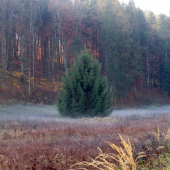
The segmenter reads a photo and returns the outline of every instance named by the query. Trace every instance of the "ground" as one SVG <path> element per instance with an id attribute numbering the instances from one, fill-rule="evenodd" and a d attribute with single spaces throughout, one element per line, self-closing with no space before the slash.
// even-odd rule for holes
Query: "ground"
<path id="1" fill-rule="evenodd" d="M 90 158 L 95 158 L 98 154 L 97 147 L 100 147 L 104 153 L 111 153 L 116 152 L 104 141 L 109 141 L 119 146 L 121 143 L 118 133 L 126 140 L 129 138 L 135 153 L 146 149 L 147 144 L 151 143 L 152 132 L 157 132 L 159 127 L 160 130 L 165 132 L 169 129 L 170 121 L 170 106 L 165 106 L 157 108 L 140 109 L 114 110 L 111 116 L 104 118 L 78 118 L 80 119 L 65 118 L 61 117 L 58 113 L 55 106 L 41 105 L 29 105 L 9 104 L 7 105 L 0 105 L 0 112 L 1 116 L 0 125 L 0 161 L 1 169 L 19 169 L 26 170 L 24 169 L 37 170 L 47 169 L 60 170 L 67 170 L 76 163 L 82 161 L 91 161 Z M 148 157 L 148 159 L 152 158 L 153 150 Z M 76 166 L 74 169 L 78 169 Z"/>
<path id="2" fill-rule="evenodd" d="M 33 89 L 31 85 L 31 92 L 32 93 L 28 94 L 28 80 L 23 84 L 23 88 L 22 89 L 22 84 L 20 81 L 20 72 L 16 72 L 15 75 L 11 76 L 11 74 L 8 70 L 5 83 L 5 86 L 0 85 L 0 104 L 9 103 L 19 103 L 17 102 L 23 103 L 44 104 L 52 105 L 56 104 L 57 98 L 58 83 L 59 84 L 61 84 L 56 82 L 53 84 L 49 82 L 49 79 L 44 78 L 40 78 L 35 80 L 35 88 Z M 147 88 L 143 88 L 143 89 L 142 93 L 140 89 L 136 89 L 136 94 L 133 87 L 128 90 L 128 91 L 125 98 L 122 99 L 121 102 L 115 98 L 113 102 L 114 107 L 119 108 L 129 108 L 151 106 L 159 106 L 167 104 L 170 104 L 170 97 L 166 96 L 162 91 L 160 88 L 155 87 L 151 87 L 148 95 Z"/>

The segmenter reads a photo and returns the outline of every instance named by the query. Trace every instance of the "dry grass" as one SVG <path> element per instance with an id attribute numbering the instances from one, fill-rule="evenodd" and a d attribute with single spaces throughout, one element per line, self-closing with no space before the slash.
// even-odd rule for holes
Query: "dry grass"
<path id="1" fill-rule="evenodd" d="M 116 146 L 116 145 L 110 142 L 105 142 L 109 144 L 111 148 L 117 151 L 117 154 L 107 154 L 103 153 L 103 152 L 99 147 L 98 149 L 100 153 L 99 154 L 95 159 L 90 159 L 93 161 L 91 162 L 81 162 L 76 164 L 71 167 L 72 168 L 76 166 L 82 166 L 93 167 L 99 170 L 114 170 L 123 168 L 125 170 L 131 169 L 132 170 L 137 170 L 136 163 L 136 162 L 133 157 L 133 153 L 130 141 L 126 142 L 122 137 L 123 136 L 119 135 L 123 144 L 124 148 Z M 136 159 L 142 158 L 140 157 L 146 156 L 140 153 L 140 156 Z M 119 165 L 114 164 L 115 161 L 120 163 L 119 164 Z M 82 169 L 87 170 L 89 169 L 83 168 L 79 168 Z"/>
<path id="2" fill-rule="evenodd" d="M 163 167 L 168 165 L 167 153 L 169 153 L 169 148 L 168 143 L 170 134 L 168 130 L 170 124 L 169 120 L 169 116 L 165 115 L 160 117 L 154 117 L 146 119 L 128 119 L 117 120 L 114 118 L 110 120 L 106 118 L 101 120 L 101 118 L 81 120 L 71 123 L 69 122 L 65 123 L 57 121 L 57 122 L 29 122 L 12 121 L 0 122 L 0 169 L 5 170 L 46 170 L 50 169 L 57 170 L 67 170 L 72 166 L 80 162 L 95 162 L 96 166 L 100 165 L 102 169 L 116 168 L 120 169 L 124 167 L 134 169 L 140 167 L 144 169 L 145 166 L 148 169 Z M 89 170 L 98 169 L 91 166 Z M 121 139 L 119 138 L 117 134 L 121 134 Z M 76 165 L 73 169 L 79 169 Z M 106 143 L 105 141 L 111 141 Z M 159 125 L 159 130 L 157 130 Z"/>
<path id="3" fill-rule="evenodd" d="M 142 152 L 135 154 L 138 155 L 136 159 L 135 160 L 134 155 L 132 147 L 130 141 L 126 142 L 122 137 L 123 136 L 119 135 L 124 148 L 120 147 L 122 146 L 117 146 L 111 142 L 107 142 L 113 150 L 116 150 L 116 154 L 111 153 L 107 154 L 103 153 L 103 151 L 99 148 L 98 147 L 99 153 L 99 154 L 95 159 L 91 159 L 92 162 L 88 162 L 84 161 L 85 162 L 80 162 L 72 166 L 71 168 L 77 167 L 78 165 L 79 169 L 87 170 L 92 169 L 94 168 L 98 170 L 115 170 L 120 169 L 127 170 L 148 169 L 148 170 L 153 169 L 161 169 L 170 168 L 169 166 L 170 162 L 169 153 L 168 156 L 164 155 L 170 152 L 170 150 L 168 147 L 169 142 L 170 138 L 170 128 L 165 134 L 164 132 L 160 132 L 159 125 L 158 128 L 158 133 L 152 132 L 153 136 L 154 134 L 155 141 L 151 141 L 154 142 L 158 142 L 158 147 L 156 148 L 157 154 L 153 154 L 151 160 L 153 161 L 144 162 L 146 163 L 142 166 L 138 165 L 138 160 L 140 159 L 147 158 L 147 154 L 146 152 Z M 151 149 L 155 149 L 153 145 Z M 118 164 L 113 163 L 116 161 Z M 162 153 L 160 152 L 164 149 Z M 69 170 L 73 170 L 75 169 L 71 169 Z M 149 164 L 151 163 L 152 165 Z M 88 168 L 83 168 L 86 167 Z"/>
<path id="4" fill-rule="evenodd" d="M 130 141 L 126 142 L 122 137 L 123 136 L 119 135 L 124 148 L 120 146 L 116 146 L 116 145 L 110 142 L 107 142 L 113 150 L 116 150 L 116 154 L 112 153 L 105 154 L 100 148 L 98 148 L 99 152 L 99 154 L 95 159 L 91 159 L 92 162 L 85 162 L 87 161 L 77 163 L 70 168 L 73 168 L 77 166 L 78 166 L 78 169 L 88 170 L 93 168 L 99 170 L 116 170 L 120 169 L 127 170 L 148 169 L 148 170 L 153 169 L 164 169 L 169 167 L 170 160 L 169 156 L 169 154 L 167 158 L 165 154 L 170 153 L 170 149 L 167 148 L 170 138 L 170 128 L 166 133 L 162 132 L 161 133 L 158 125 L 158 133 L 152 132 L 153 136 L 154 134 L 155 141 L 151 141 L 154 142 L 158 142 L 158 147 L 156 148 L 157 154 L 153 154 L 151 160 L 152 165 L 150 165 L 150 161 L 146 162 L 142 166 L 138 165 L 139 159 L 147 158 L 147 156 L 148 156 L 146 152 L 141 152 L 136 154 L 137 158 L 135 160 L 132 147 Z M 156 149 L 152 145 L 152 149 Z M 164 149 L 162 153 L 160 152 Z M 71 169 L 69 170 L 73 170 L 75 169 Z M 116 163 L 113 162 L 117 161 L 116 162 Z M 150 149 L 149 147 L 148 150 Z M 88 168 L 83 168 L 86 167 Z"/>

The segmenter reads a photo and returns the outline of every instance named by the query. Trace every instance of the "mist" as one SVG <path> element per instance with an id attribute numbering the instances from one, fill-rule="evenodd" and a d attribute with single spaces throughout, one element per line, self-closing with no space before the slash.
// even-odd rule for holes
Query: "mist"
<path id="1" fill-rule="evenodd" d="M 98 117 L 92 118 L 76 118 L 62 117 L 59 113 L 56 106 L 42 105 L 27 105 L 15 104 L 12 104 L 8 105 L 1 105 L 0 108 L 0 116 L 1 114 L 0 120 L 3 121 L 20 121 L 35 122 L 33 121 L 40 122 L 52 122 L 71 123 L 107 123 L 112 123 L 116 121 L 116 120 L 127 119 L 133 119 L 150 118 L 161 115 L 166 114 L 166 115 L 170 114 L 170 107 L 169 105 L 165 106 L 151 108 L 123 109 L 119 110 L 115 109 L 109 117 L 102 118 Z"/>

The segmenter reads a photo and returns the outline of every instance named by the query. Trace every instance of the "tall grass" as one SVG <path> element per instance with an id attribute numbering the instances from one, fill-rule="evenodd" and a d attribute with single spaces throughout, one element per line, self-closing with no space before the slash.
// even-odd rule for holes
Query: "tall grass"
<path id="1" fill-rule="evenodd" d="M 140 152 L 136 154 L 136 160 L 135 158 L 131 144 L 129 140 L 129 138 L 127 142 L 123 139 L 121 135 L 119 134 L 123 147 L 119 146 L 116 145 L 110 142 L 105 141 L 111 148 L 117 152 L 116 154 L 112 153 L 108 153 L 108 154 L 104 153 L 98 146 L 99 155 L 94 159 L 91 159 L 91 162 L 84 161 L 82 162 L 76 163 L 75 165 L 71 166 L 70 170 L 74 170 L 72 168 L 78 166 L 79 169 L 86 170 L 96 169 L 99 170 L 117 170 L 119 169 L 128 170 L 149 169 L 147 170 L 156 169 L 160 169 L 164 170 L 166 168 L 167 170 L 170 169 L 170 149 L 168 148 L 170 136 L 170 128 L 166 133 L 162 132 L 161 133 L 158 125 L 158 133 L 152 132 L 154 138 L 153 139 L 155 140 L 151 140 L 152 144 L 152 148 L 148 148 L 145 152 Z M 145 157 L 148 162 L 146 160 L 145 163 L 141 164 L 141 161 L 144 161 Z M 150 151 L 149 153 L 148 155 L 148 151 Z"/>
<path id="2" fill-rule="evenodd" d="M 103 153 L 103 152 L 98 146 L 99 154 L 95 159 L 90 159 L 93 161 L 91 162 L 81 162 L 76 164 L 71 167 L 72 168 L 76 166 L 80 166 L 93 167 L 99 170 L 115 170 L 120 169 L 127 170 L 131 169 L 132 170 L 137 170 L 136 161 L 140 158 L 144 157 L 144 152 L 139 153 L 139 156 L 134 160 L 133 152 L 131 144 L 128 138 L 128 142 L 125 141 L 119 133 L 120 138 L 124 148 L 120 147 L 122 146 L 117 146 L 114 144 L 110 142 L 105 142 L 109 144 L 112 149 L 116 150 L 117 154 L 111 154 L 113 153 L 107 154 Z M 86 168 L 80 168 L 78 169 L 89 170 Z M 117 162 L 119 163 L 118 165 L 115 163 L 113 162 Z"/>

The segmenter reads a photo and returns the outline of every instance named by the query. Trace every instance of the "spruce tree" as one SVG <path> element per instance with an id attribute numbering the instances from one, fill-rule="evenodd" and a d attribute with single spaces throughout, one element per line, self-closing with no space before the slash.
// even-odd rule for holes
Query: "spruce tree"
<path id="1" fill-rule="evenodd" d="M 89 54 L 88 50 L 86 49 L 82 51 L 81 52 L 81 53 L 77 58 L 73 64 L 71 69 L 69 70 L 67 74 L 67 78 L 63 78 L 62 84 L 60 89 L 59 92 L 57 103 L 58 109 L 61 115 L 66 116 L 74 117 L 81 116 L 91 116 L 89 117 L 98 116 L 107 116 L 109 113 L 108 109 L 110 108 L 111 104 L 111 95 L 108 89 L 108 83 L 106 77 L 100 75 L 101 67 L 101 66 L 97 60 L 93 59 L 93 56 Z"/>

